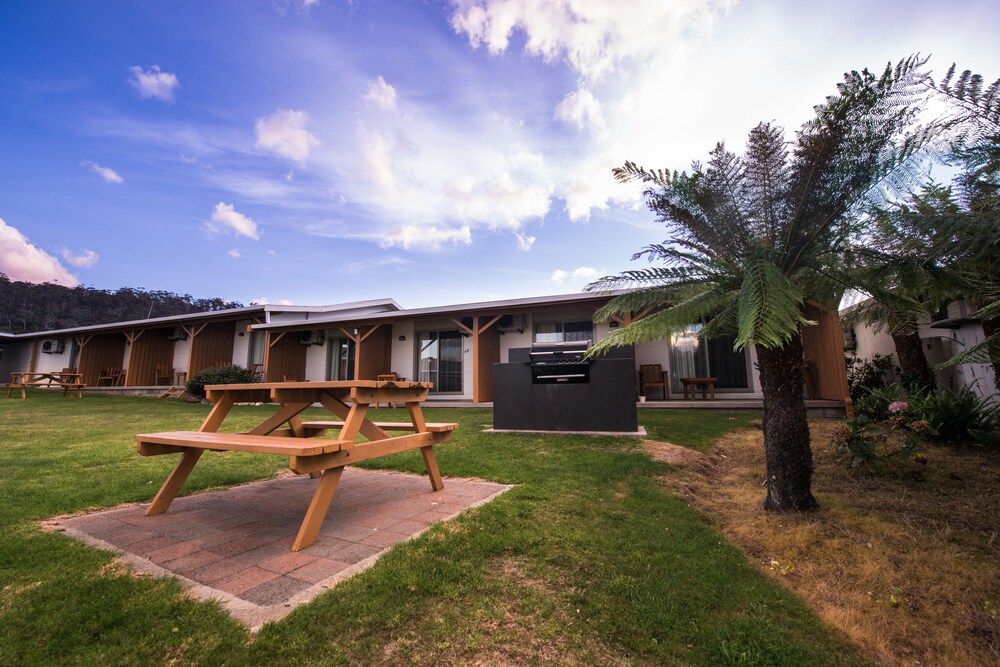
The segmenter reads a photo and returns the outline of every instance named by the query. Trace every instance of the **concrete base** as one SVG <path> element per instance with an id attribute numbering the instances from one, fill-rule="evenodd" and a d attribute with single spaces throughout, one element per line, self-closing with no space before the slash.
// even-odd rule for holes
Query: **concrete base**
<path id="1" fill-rule="evenodd" d="M 634 437 L 645 438 L 647 434 L 645 427 L 639 426 L 637 431 L 631 432 L 584 431 L 560 431 L 538 430 L 525 430 L 503 429 L 487 428 L 482 432 L 491 433 L 509 433 L 526 434 L 559 435 L 611 436 L 620 437 Z"/>

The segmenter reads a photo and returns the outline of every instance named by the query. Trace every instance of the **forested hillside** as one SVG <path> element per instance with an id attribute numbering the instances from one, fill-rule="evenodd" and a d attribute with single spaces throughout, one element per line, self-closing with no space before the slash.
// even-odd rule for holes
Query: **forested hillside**
<path id="1" fill-rule="evenodd" d="M 49 283 L 37 284 L 10 280 L 5 274 L 0 273 L 0 331 L 20 333 L 141 319 L 241 307 L 243 304 L 218 298 L 195 298 L 190 295 L 180 295 L 164 291 L 149 291 L 139 288 L 122 288 L 112 291 L 82 286 L 71 288 Z"/>

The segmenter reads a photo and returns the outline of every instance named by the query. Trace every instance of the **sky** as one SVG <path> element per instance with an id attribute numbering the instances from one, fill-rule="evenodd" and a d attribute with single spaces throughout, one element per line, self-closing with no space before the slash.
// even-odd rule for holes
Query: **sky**
<path id="1" fill-rule="evenodd" d="M 939 79 L 953 61 L 992 80 L 1000 76 L 1000 2 L 683 0 L 267 0 L 79 1 L 11 0 L 0 4 L 0 270 L 12 279 L 114 289 L 125 286 L 258 303 L 326 304 L 389 297 L 408 308 L 576 292 L 598 277 L 632 267 L 631 254 L 666 237 L 634 186 L 616 183 L 610 171 L 628 159 L 649 167 L 685 170 L 721 141 L 741 152 L 749 130 L 761 121 L 777 121 L 791 136 L 848 70 L 883 67 L 915 52 L 932 56 L 928 66 Z"/>

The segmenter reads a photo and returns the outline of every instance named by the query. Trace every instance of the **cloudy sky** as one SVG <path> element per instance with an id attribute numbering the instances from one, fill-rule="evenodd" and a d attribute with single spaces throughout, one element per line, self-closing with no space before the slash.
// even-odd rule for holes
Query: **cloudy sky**
<path id="1" fill-rule="evenodd" d="M 756 122 L 774 120 L 793 131 L 850 68 L 877 68 L 917 51 L 932 55 L 930 67 L 939 77 L 954 60 L 993 79 L 1000 76 L 1000 3 L 990 2 L 686 0 L 383 0 L 43 1 L 0 4 L 0 271 L 15 279 L 112 289 L 127 285 L 238 300 L 312 304 L 389 297 L 411 307 L 577 291 L 594 277 L 627 268 L 632 251 L 664 237 L 632 188 L 615 183 L 609 170 L 629 159 L 648 166 L 684 169 L 722 140 L 738 150 Z"/>

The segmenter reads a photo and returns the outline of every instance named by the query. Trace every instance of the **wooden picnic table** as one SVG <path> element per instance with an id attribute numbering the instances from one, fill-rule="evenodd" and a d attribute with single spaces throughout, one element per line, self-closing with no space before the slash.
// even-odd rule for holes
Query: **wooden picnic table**
<path id="1" fill-rule="evenodd" d="M 62 371 L 41 372 L 21 371 L 11 372 L 11 382 L 6 385 L 8 389 L 7 398 L 11 397 L 14 390 L 19 388 L 22 399 L 26 399 L 26 388 L 31 387 L 50 387 L 54 385 L 63 388 L 63 396 L 66 396 L 69 391 L 75 391 L 78 398 L 82 398 L 82 389 L 85 385 L 81 382 L 82 374 L 78 372 Z"/>
<path id="2" fill-rule="evenodd" d="M 715 384 L 718 378 L 712 377 L 683 377 L 679 379 L 683 386 L 685 400 L 695 400 L 697 391 L 700 386 L 703 401 L 707 399 L 707 393 L 710 392 L 711 400 L 715 400 Z"/>
<path id="3" fill-rule="evenodd" d="M 241 451 L 290 456 L 290 469 L 297 474 L 319 474 L 320 479 L 291 550 L 298 551 L 313 544 L 321 527 L 345 466 L 373 458 L 420 448 L 433 491 L 442 490 L 443 484 L 432 446 L 450 440 L 457 423 L 426 423 L 421 408 L 432 386 L 429 382 L 332 381 L 235 384 L 206 386 L 206 397 L 214 405 L 198 431 L 180 431 L 136 435 L 138 453 L 146 456 L 181 453 L 181 457 L 144 514 L 155 515 L 166 511 L 204 451 Z M 218 432 L 232 408 L 236 403 L 275 403 L 279 406 L 276 412 L 245 433 Z M 366 416 L 369 408 L 380 402 L 401 402 L 407 407 L 409 422 L 371 422 Z M 331 421 L 303 421 L 299 414 L 318 403 L 338 419 Z M 392 436 L 389 431 L 413 431 L 409 434 Z M 359 434 L 368 442 L 356 443 Z M 322 437 L 332 431 L 335 437 Z"/>

